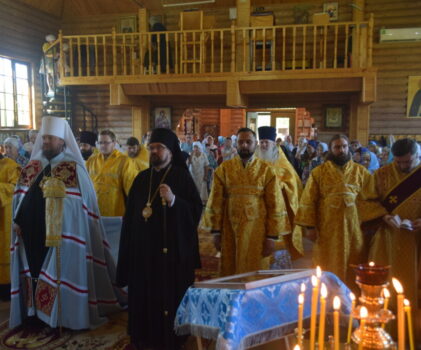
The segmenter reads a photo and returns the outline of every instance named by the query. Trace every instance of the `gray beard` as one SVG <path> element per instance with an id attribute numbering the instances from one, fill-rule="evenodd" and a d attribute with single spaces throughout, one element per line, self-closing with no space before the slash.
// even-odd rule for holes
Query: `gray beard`
<path id="1" fill-rule="evenodd" d="M 258 146 L 255 153 L 257 157 L 263 160 L 269 161 L 273 163 L 277 161 L 279 158 L 279 150 L 277 146 L 275 145 L 272 146 L 271 145 L 267 151 L 262 150 L 262 149 Z"/>

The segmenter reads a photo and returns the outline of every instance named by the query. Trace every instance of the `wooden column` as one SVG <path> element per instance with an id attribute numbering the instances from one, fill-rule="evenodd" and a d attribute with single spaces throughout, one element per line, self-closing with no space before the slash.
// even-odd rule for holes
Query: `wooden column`
<path id="1" fill-rule="evenodd" d="M 244 65 L 248 71 L 250 66 L 249 59 L 249 44 L 248 31 L 236 31 L 236 68 L 237 72 L 243 71 Z M 250 27 L 251 0 L 236 0 L 237 16 L 236 23 L 236 27 Z M 244 51 L 244 45 L 246 45 L 246 49 Z M 243 64 L 246 59 L 245 65 Z M 244 52 L 246 53 L 244 56 Z"/>
<path id="2" fill-rule="evenodd" d="M 231 109 L 220 109 L 220 129 L 219 134 L 223 136 L 230 135 L 231 129 Z"/>
<path id="3" fill-rule="evenodd" d="M 246 96 L 242 95 L 240 89 L 239 85 L 239 81 L 234 79 L 229 79 L 231 80 L 227 80 L 226 93 L 226 105 L 230 107 L 244 107 L 247 105 L 247 101 Z"/>
<path id="4" fill-rule="evenodd" d="M 142 104 L 132 107 L 132 135 L 139 139 L 141 142 L 142 137 L 150 128 L 150 101 L 142 98 L 140 102 Z"/>
<path id="5" fill-rule="evenodd" d="M 362 145 L 368 145 L 369 131 L 370 109 L 370 105 L 366 103 L 361 102 L 360 96 L 356 95 L 351 98 L 350 115 L 350 123 L 349 136 L 351 140 L 356 139 L 360 141 Z"/>

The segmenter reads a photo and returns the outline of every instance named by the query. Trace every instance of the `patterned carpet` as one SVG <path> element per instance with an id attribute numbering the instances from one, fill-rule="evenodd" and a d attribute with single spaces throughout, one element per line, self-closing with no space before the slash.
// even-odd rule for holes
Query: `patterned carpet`
<path id="1" fill-rule="evenodd" d="M 109 316 L 109 322 L 95 330 L 85 331 L 73 331 L 64 329 L 60 338 L 57 330 L 47 326 L 33 325 L 24 327 L 18 327 L 12 330 L 7 327 L 7 321 L 0 325 L 0 349 L 3 350 L 31 349 L 36 350 L 54 350 L 58 349 L 73 350 L 123 350 L 129 342 L 126 332 L 127 322 L 127 312 L 123 312 Z"/>
<path id="2" fill-rule="evenodd" d="M 220 259 L 216 256 L 217 252 L 213 244 L 213 239 L 211 234 L 199 231 L 199 243 L 201 259 L 202 267 L 201 269 L 196 271 L 196 280 L 201 281 L 216 278 L 218 274 L 219 267 L 219 263 Z"/>

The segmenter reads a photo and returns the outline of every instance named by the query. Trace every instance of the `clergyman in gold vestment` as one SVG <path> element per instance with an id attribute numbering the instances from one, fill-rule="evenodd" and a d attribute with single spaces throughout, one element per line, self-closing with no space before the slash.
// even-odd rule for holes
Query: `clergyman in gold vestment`
<path id="1" fill-rule="evenodd" d="M 90 176 L 94 184 L 101 216 L 123 216 L 125 211 L 125 202 L 133 181 L 138 173 L 134 164 L 127 156 L 115 149 L 116 138 L 113 132 L 109 130 L 103 130 L 99 136 L 100 153 L 91 156 L 86 162 L 86 166 Z"/>
<path id="2" fill-rule="evenodd" d="M 291 163 L 287 159 L 282 149 L 275 143 L 276 135 L 276 128 L 268 126 L 263 126 L 258 128 L 259 144 L 255 152 L 256 157 L 263 160 L 273 167 L 278 178 L 285 204 L 287 209 L 288 217 L 292 230 L 296 234 L 284 236 L 285 242 L 293 259 L 301 257 L 304 253 L 302 241 L 302 227 L 298 225 L 294 225 L 295 216 L 299 207 L 299 201 L 303 190 L 301 180 Z"/>
<path id="3" fill-rule="evenodd" d="M 7 300 L 10 296 L 10 234 L 12 218 L 12 202 L 14 189 L 20 175 L 21 168 L 14 160 L 3 157 L 0 153 L 0 298 L 5 297 Z"/>
<path id="4" fill-rule="evenodd" d="M 149 168 L 149 153 L 145 146 L 140 144 L 138 139 L 134 137 L 128 138 L 126 143 L 127 149 L 127 154 L 129 158 L 133 161 L 138 172 L 140 172 L 148 168 Z"/>
<path id="5" fill-rule="evenodd" d="M 394 158 L 393 162 L 377 170 L 374 175 L 377 190 L 382 204 L 387 210 L 387 215 L 383 216 L 383 220 L 374 237 L 370 249 L 370 259 L 379 264 L 391 265 L 391 275 L 400 281 L 404 289 L 405 297 L 411 302 L 412 308 L 416 310 L 420 308 L 419 291 L 421 287 L 420 269 L 421 257 L 421 168 L 418 148 L 415 141 L 410 139 L 400 139 L 393 144 L 392 151 Z M 411 221 L 413 230 L 409 230 L 399 227 L 393 218 L 397 214 L 401 220 L 407 219 Z"/>
<path id="6" fill-rule="evenodd" d="M 221 164 L 216 170 L 210 196 L 199 227 L 203 230 L 213 232 L 216 249 L 221 251 L 221 276 L 253 271 L 269 267 L 269 256 L 276 250 L 285 248 L 283 236 L 289 234 L 291 229 L 277 177 L 271 166 L 253 156 L 257 144 L 255 132 L 247 128 L 243 128 L 238 131 L 238 156 Z"/>
<path id="7" fill-rule="evenodd" d="M 354 283 L 355 275 L 349 265 L 365 262 L 363 239 L 358 213 L 357 204 L 359 200 L 377 198 L 372 177 L 368 171 L 363 166 L 352 162 L 348 146 L 349 142 L 345 135 L 335 135 L 329 143 L 329 152 L 326 162 L 313 169 L 303 192 L 300 202 L 300 207 L 295 219 L 296 224 L 306 227 L 308 238 L 314 241 L 313 252 L 313 265 L 318 265 L 324 270 L 334 273 L 351 287 Z"/>

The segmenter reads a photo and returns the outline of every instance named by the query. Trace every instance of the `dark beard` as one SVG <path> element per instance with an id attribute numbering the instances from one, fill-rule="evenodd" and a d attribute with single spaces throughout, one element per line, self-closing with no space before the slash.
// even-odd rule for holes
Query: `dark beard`
<path id="1" fill-rule="evenodd" d="M 240 150 L 238 153 L 241 159 L 248 159 L 252 157 L 254 153 L 255 152 L 251 152 L 247 150 Z"/>
<path id="2" fill-rule="evenodd" d="M 45 158 L 47 158 L 49 160 L 53 159 L 56 156 L 61 153 L 61 151 L 57 152 L 56 150 L 43 150 L 42 152 Z"/>
<path id="3" fill-rule="evenodd" d="M 81 151 L 82 156 L 85 161 L 91 156 L 93 152 L 91 151 Z"/>
<path id="4" fill-rule="evenodd" d="M 336 156 L 331 153 L 328 154 L 326 158 L 326 161 L 330 160 L 331 161 L 336 164 L 336 165 L 341 166 L 345 165 L 347 162 L 351 160 L 351 155 L 349 151 L 347 154 Z"/>
<path id="5" fill-rule="evenodd" d="M 155 155 L 151 155 L 150 157 L 150 161 L 151 165 L 155 167 L 159 167 L 160 166 L 166 162 L 166 159 L 161 159 L 159 156 Z"/>

